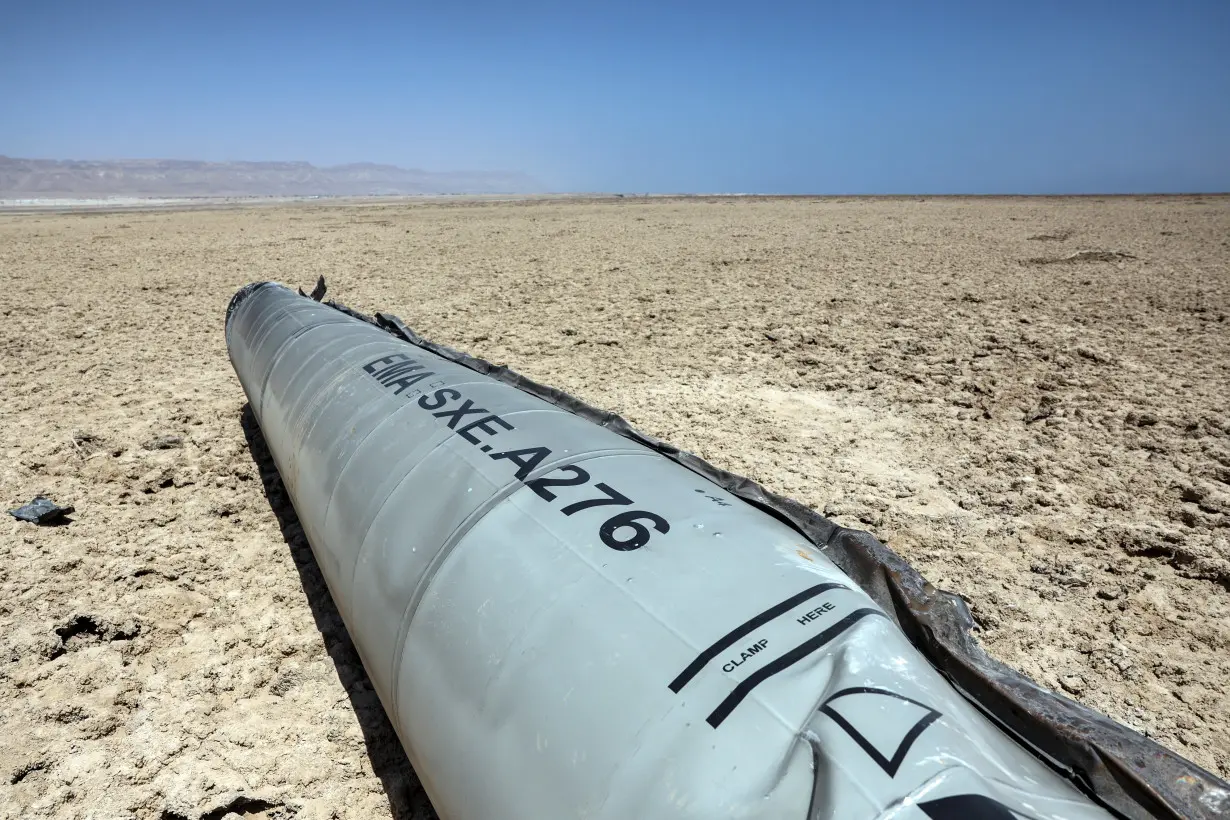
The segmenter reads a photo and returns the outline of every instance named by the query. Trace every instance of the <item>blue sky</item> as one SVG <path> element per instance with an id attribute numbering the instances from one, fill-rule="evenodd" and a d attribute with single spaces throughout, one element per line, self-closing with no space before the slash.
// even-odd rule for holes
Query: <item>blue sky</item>
<path id="1" fill-rule="evenodd" d="M 0 26 L 0 155 L 56 158 L 300 159 L 319 164 L 371 161 L 438 170 L 493 169 L 525 171 L 555 190 L 825 193 L 1036 193 L 1230 190 L 1230 0 L 963 2 L 606 2 L 258 2 L 5 0 Z"/>

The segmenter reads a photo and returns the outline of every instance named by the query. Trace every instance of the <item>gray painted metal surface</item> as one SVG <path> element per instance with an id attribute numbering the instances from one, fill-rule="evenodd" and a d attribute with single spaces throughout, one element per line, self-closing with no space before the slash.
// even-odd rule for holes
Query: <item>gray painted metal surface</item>
<path id="1" fill-rule="evenodd" d="M 1110 816 L 995 727 L 926 662 L 877 605 L 801 534 L 656 452 L 540 400 L 279 286 L 262 284 L 233 306 L 226 325 L 229 353 L 325 578 L 372 681 L 432 801 L 445 820 L 587 818 L 660 820 L 690 818 L 1101 818 Z"/>

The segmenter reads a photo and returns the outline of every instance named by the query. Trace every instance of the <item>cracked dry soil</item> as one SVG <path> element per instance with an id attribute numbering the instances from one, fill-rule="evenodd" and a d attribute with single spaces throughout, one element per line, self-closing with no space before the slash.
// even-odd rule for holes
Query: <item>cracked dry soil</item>
<path id="1" fill-rule="evenodd" d="M 676 199 L 483 203 L 415 201 L 146 212 L 0 215 L 0 501 L 12 508 L 41 493 L 77 509 L 61 527 L 0 521 L 0 818 L 425 818 L 431 813 L 329 599 L 227 359 L 221 325 L 226 302 L 242 283 L 267 278 L 309 288 L 323 273 L 333 296 L 360 309 L 394 312 L 428 337 L 502 363 L 626 416 L 643 429 L 882 538 L 936 583 L 967 598 L 991 652 L 1047 686 L 1114 716 L 1224 777 L 1230 774 L 1230 545 L 1230 198 L 1095 199 Z"/>

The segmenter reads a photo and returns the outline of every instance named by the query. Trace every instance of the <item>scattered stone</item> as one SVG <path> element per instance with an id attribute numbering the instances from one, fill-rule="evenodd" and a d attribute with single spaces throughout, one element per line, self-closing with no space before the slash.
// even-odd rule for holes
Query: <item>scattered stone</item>
<path id="1" fill-rule="evenodd" d="M 215 807 L 200 814 L 200 820 L 223 820 L 227 818 L 246 815 L 259 814 L 270 820 L 282 820 L 293 816 L 295 812 L 284 803 L 240 795 L 232 794 L 222 795 Z"/>
<path id="2" fill-rule="evenodd" d="M 1181 487 L 1180 496 L 1182 502 L 1198 503 L 1204 500 L 1208 494 L 1206 489 L 1193 485 Z"/>
<path id="3" fill-rule="evenodd" d="M 154 494 L 159 490 L 175 486 L 175 474 L 173 469 L 167 465 L 147 472 L 139 478 L 135 488 L 144 494 Z"/>
<path id="4" fill-rule="evenodd" d="M 1130 426 L 1143 427 L 1156 425 L 1160 420 L 1155 414 L 1148 412 L 1129 411 L 1125 418 L 1125 423 Z"/>
<path id="5" fill-rule="evenodd" d="M 1077 355 L 1081 357 L 1099 364 L 1116 364 L 1115 359 L 1110 355 L 1092 348 L 1082 346 L 1076 349 Z"/>
<path id="6" fill-rule="evenodd" d="M 1111 262 L 1125 260 L 1133 260 L 1138 258 L 1134 255 L 1129 253 L 1117 251 L 1105 251 L 1092 250 L 1077 252 L 1058 261 L 1071 263 L 1082 262 Z"/>
<path id="7" fill-rule="evenodd" d="M 1095 506 L 1105 509 L 1112 509 L 1127 510 L 1132 508 L 1132 499 L 1125 493 L 1108 490 L 1104 490 L 1095 492 L 1091 500 Z"/>
<path id="8" fill-rule="evenodd" d="M 1027 237 L 1032 241 L 1064 241 L 1070 238 L 1075 234 L 1075 230 L 1070 228 L 1060 229 L 1048 234 L 1047 233 L 1037 234 Z"/>
<path id="9" fill-rule="evenodd" d="M 44 759 L 38 759 L 20 765 L 10 773 L 9 780 L 10 785 L 16 785 L 33 773 L 46 770 L 50 767 L 50 763 Z"/>
<path id="10" fill-rule="evenodd" d="M 1067 692 L 1073 695 L 1079 696 L 1084 691 L 1086 684 L 1084 679 L 1081 675 L 1075 674 L 1070 674 L 1060 677 L 1059 682 L 1061 687 Z"/>
<path id="11" fill-rule="evenodd" d="M 49 718 L 58 723 L 67 724 L 76 723 L 88 719 L 91 715 L 79 705 L 71 705 L 52 712 Z"/>
<path id="12" fill-rule="evenodd" d="M 1030 411 L 1026 413 L 1025 422 L 1028 424 L 1052 417 L 1057 410 L 1060 403 L 1058 397 L 1049 393 L 1044 393 L 1040 398 L 1037 406 Z"/>
<path id="13" fill-rule="evenodd" d="M 61 521 L 76 510 L 72 505 L 60 506 L 45 496 L 37 496 L 29 503 L 17 508 L 9 510 L 10 514 L 19 520 L 34 523 L 38 525 L 50 525 Z"/>
<path id="14" fill-rule="evenodd" d="M 51 659 L 93 643 L 131 640 L 141 633 L 141 625 L 132 620 L 120 624 L 116 624 L 105 618 L 93 615 L 78 613 L 69 618 L 66 622 L 54 630 L 60 641 L 60 645 L 51 655 Z"/>
<path id="15" fill-rule="evenodd" d="M 145 442 L 142 445 L 145 450 L 163 450 L 183 447 L 183 440 L 181 436 L 173 435 L 162 435 Z"/>
<path id="16" fill-rule="evenodd" d="M 302 678 L 301 672 L 296 668 L 292 666 L 281 671 L 272 682 L 269 687 L 269 692 L 274 695 L 280 697 L 284 695 L 301 682 Z"/>
<path id="17" fill-rule="evenodd" d="M 105 440 L 100 436 L 84 431 L 73 431 L 71 439 L 75 447 L 84 454 L 89 455 L 104 449 L 105 445 Z"/>
<path id="18" fill-rule="evenodd" d="M 1027 264 L 1036 265 L 1067 264 L 1073 264 L 1091 262 L 1105 263 L 1118 261 L 1133 260 L 1138 258 L 1134 255 L 1126 252 L 1097 250 L 1079 251 L 1064 257 L 1036 257 L 1025 260 Z"/>

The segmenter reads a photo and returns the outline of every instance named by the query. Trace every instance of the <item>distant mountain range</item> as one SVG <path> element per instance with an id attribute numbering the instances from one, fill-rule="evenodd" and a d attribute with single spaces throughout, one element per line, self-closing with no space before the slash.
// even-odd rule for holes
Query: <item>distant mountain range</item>
<path id="1" fill-rule="evenodd" d="M 483 171 L 433 172 L 367 163 L 320 167 L 304 162 L 209 162 L 185 160 L 138 159 L 97 161 L 23 159 L 0 156 L 0 197 L 27 198 L 132 196 L 146 197 L 345 196 L 442 194 L 539 193 L 543 187 L 529 176 L 517 172 Z"/>

